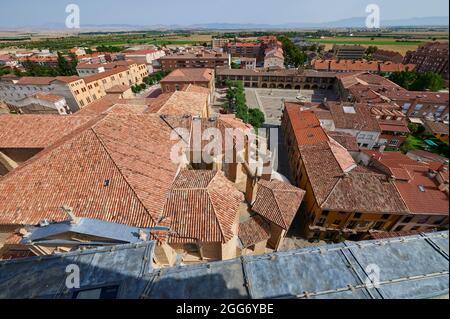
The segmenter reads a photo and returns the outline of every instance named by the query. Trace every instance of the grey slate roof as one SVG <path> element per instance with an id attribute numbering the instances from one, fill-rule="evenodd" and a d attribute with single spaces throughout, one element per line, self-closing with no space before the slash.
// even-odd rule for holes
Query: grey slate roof
<path id="1" fill-rule="evenodd" d="M 42 258 L 31 258 L 0 262 L 0 298 L 71 298 L 73 292 L 65 289 L 65 267 L 72 263 L 79 264 L 81 269 L 81 289 L 103 286 L 119 285 L 118 298 L 256 298 L 312 298 L 323 299 L 340 298 L 365 299 L 432 298 L 448 294 L 449 286 L 448 232 L 443 232 L 365 242 L 351 242 L 289 251 L 259 256 L 237 258 L 232 260 L 191 266 L 160 269 L 152 269 L 151 263 L 154 243 L 150 242 L 111 247 Z M 366 281 L 372 264 L 380 267 L 380 285 L 377 289 L 366 285 Z"/>
<path id="2" fill-rule="evenodd" d="M 35 242 L 48 237 L 64 233 L 70 232 L 110 239 L 123 243 L 134 243 L 139 242 L 139 228 L 134 227 L 122 224 L 112 223 L 96 219 L 86 218 L 79 218 L 78 223 L 73 224 L 69 221 L 51 224 L 44 227 L 30 227 L 28 230 L 31 234 L 20 242 L 22 243 Z"/>

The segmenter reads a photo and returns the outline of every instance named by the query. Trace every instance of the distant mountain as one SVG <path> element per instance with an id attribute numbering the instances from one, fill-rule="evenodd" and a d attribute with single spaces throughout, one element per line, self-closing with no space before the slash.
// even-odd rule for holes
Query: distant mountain
<path id="1" fill-rule="evenodd" d="M 300 29 L 335 28 L 364 28 L 366 23 L 366 17 L 355 17 L 336 21 L 321 23 L 290 23 L 278 25 L 260 24 L 238 24 L 222 23 L 200 24 L 189 26 L 189 28 L 198 29 L 230 30 L 235 29 L 245 30 L 250 29 Z M 422 18 L 415 18 L 392 20 L 381 20 L 381 27 L 389 27 L 412 26 L 416 27 L 427 26 L 449 26 L 449 17 L 424 17 Z"/>
<path id="2" fill-rule="evenodd" d="M 49 23 L 37 26 L 5 27 L 0 26 L 0 30 L 33 31 L 71 31 L 75 32 L 98 31 L 104 31 L 109 30 L 113 31 L 122 30 L 126 31 L 147 30 L 178 30 L 182 29 L 191 30 L 260 30 L 293 29 L 352 28 L 365 28 L 365 17 L 353 17 L 336 21 L 317 23 L 307 23 L 299 22 L 274 25 L 268 24 L 247 24 L 225 23 L 213 23 L 186 25 L 180 25 L 176 24 L 168 25 L 148 25 L 116 24 L 99 25 L 91 24 L 82 25 L 81 30 L 77 29 L 66 29 L 64 23 Z M 449 17 L 445 16 L 436 16 L 434 17 L 421 17 L 404 19 L 390 20 L 381 20 L 381 27 L 413 27 L 436 26 L 449 26 Z"/>

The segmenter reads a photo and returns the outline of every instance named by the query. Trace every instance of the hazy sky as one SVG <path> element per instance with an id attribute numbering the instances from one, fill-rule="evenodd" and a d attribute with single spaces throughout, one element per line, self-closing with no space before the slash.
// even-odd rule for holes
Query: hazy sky
<path id="1" fill-rule="evenodd" d="M 448 16 L 449 0 L 277 0 L 71 0 L 0 0 L 0 26 L 5 27 L 40 25 L 51 23 L 64 23 L 66 17 L 65 8 L 68 3 L 75 3 L 81 7 L 81 24 L 126 24 L 143 25 L 166 24 L 180 24 L 184 25 L 202 23 L 253 23 L 276 24 L 302 22 L 328 22 L 348 18 L 365 16 L 365 9 L 368 4 L 374 3 L 379 5 L 381 9 L 381 19 L 385 20 L 432 16 Z"/>

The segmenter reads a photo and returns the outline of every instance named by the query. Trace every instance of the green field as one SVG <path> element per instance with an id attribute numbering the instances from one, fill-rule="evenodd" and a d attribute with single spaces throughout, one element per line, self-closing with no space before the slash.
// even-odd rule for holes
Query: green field
<path id="1" fill-rule="evenodd" d="M 4 48 L 13 47 L 30 49 L 37 48 L 48 48 L 51 50 L 65 51 L 74 47 L 83 47 L 94 48 L 101 45 L 110 46 L 124 46 L 149 44 L 162 45 L 201 45 L 206 42 L 209 44 L 212 38 L 211 35 L 193 33 L 191 34 L 137 33 L 130 34 L 117 34 L 95 35 L 86 35 L 46 38 L 37 40 L 27 41 L 0 42 L 0 48 Z"/>
<path id="2" fill-rule="evenodd" d="M 381 49 L 387 50 L 391 50 L 396 51 L 404 55 L 408 50 L 415 50 L 419 46 L 423 44 L 432 40 L 425 37 L 421 38 L 401 38 L 392 36 L 390 37 L 376 37 L 378 36 L 371 37 L 356 36 L 352 37 L 335 37 L 313 38 L 307 38 L 306 40 L 309 42 L 324 44 L 327 50 L 331 49 L 333 45 L 338 44 L 345 45 L 351 45 L 376 46 Z M 448 41 L 448 38 L 443 37 L 438 41 Z"/>

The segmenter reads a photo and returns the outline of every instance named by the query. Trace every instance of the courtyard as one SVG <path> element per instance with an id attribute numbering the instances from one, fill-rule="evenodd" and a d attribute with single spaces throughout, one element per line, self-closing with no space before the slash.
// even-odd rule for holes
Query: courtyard
<path id="1" fill-rule="evenodd" d="M 336 100 L 336 95 L 334 92 L 325 90 L 297 90 L 275 89 L 265 89 L 245 88 L 248 108 L 259 108 L 265 115 L 267 125 L 273 125 L 277 126 L 281 124 L 281 119 L 284 106 L 284 102 L 309 102 L 320 103 L 324 101 L 324 99 L 331 100 Z"/>

